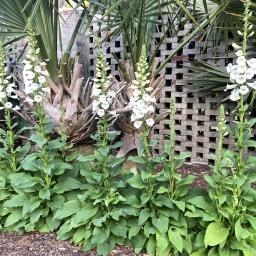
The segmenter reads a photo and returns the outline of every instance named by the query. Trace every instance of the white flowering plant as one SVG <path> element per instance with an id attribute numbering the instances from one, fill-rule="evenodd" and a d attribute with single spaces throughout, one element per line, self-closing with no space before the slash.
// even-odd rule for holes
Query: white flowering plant
<path id="1" fill-rule="evenodd" d="M 46 101 L 50 94 L 50 89 L 46 82 L 46 76 L 49 76 L 49 74 L 45 67 L 47 63 L 40 61 L 39 55 L 40 50 L 37 46 L 36 36 L 34 31 L 30 23 L 27 30 L 28 36 L 28 48 L 29 46 L 28 52 L 24 61 L 23 76 L 24 86 L 24 92 L 26 96 L 26 102 L 32 105 Z"/>
<path id="2" fill-rule="evenodd" d="M 97 117 L 97 132 L 92 137 L 96 143 L 96 148 L 93 154 L 85 156 L 79 154 L 77 161 L 80 176 L 79 180 L 84 184 L 84 189 L 76 198 L 71 200 L 63 205 L 63 208 L 57 211 L 54 218 L 60 221 L 65 220 L 67 216 L 65 214 L 66 210 L 71 206 L 73 209 L 69 217 L 61 227 L 58 232 L 58 239 L 64 239 L 71 238 L 73 242 L 81 246 L 87 251 L 96 248 L 98 255 L 108 255 L 114 248 L 118 244 L 123 244 L 127 236 L 128 229 L 125 217 L 129 215 L 125 210 L 123 204 L 125 200 L 123 190 L 125 187 L 124 181 L 120 179 L 123 170 L 122 166 L 125 160 L 124 158 L 118 158 L 113 155 L 113 150 L 117 149 L 123 144 L 119 142 L 112 143 L 118 133 L 110 130 L 111 123 L 116 114 L 111 112 L 113 103 L 115 98 L 115 92 L 111 90 L 111 79 L 107 74 L 108 69 L 104 54 L 100 51 L 97 64 L 97 75 L 93 85 L 92 94 L 92 111 Z M 78 238 L 77 234 L 82 231 L 83 235 Z"/>
<path id="3" fill-rule="evenodd" d="M 244 31 L 239 33 L 243 38 L 243 43 L 241 47 L 234 45 L 238 50 L 237 66 L 230 65 L 226 68 L 230 74 L 232 84 L 227 86 L 227 90 L 232 89 L 230 99 L 237 102 L 237 107 L 234 112 L 235 116 L 234 127 L 230 128 L 226 123 L 225 116 L 225 111 L 222 105 L 220 109 L 218 130 L 219 136 L 219 140 L 215 164 L 212 175 L 206 175 L 205 178 L 208 184 L 208 191 L 203 197 L 195 199 L 191 202 L 195 208 L 188 211 L 186 216 L 193 216 L 200 219 L 200 225 L 194 226 L 195 238 L 197 242 L 192 255 L 198 255 L 198 253 L 204 255 L 256 255 L 256 247 L 254 242 L 256 238 L 256 213 L 254 205 L 255 199 L 255 190 L 252 185 L 256 179 L 255 171 L 256 161 L 256 157 L 246 155 L 248 148 L 256 148 L 256 144 L 252 137 L 252 128 L 256 123 L 255 119 L 246 120 L 246 116 L 255 98 L 255 59 L 246 59 L 247 47 L 247 39 L 253 35 L 250 31 L 251 30 L 250 19 L 252 15 L 250 8 L 252 4 L 250 0 L 244 1 L 245 10 L 244 18 Z M 235 150 L 223 150 L 224 137 L 229 133 L 235 140 Z M 251 102 L 245 103 L 245 97 L 249 92 L 252 89 L 252 97 Z"/>
<path id="4" fill-rule="evenodd" d="M 187 177 L 183 177 L 177 172 L 178 168 L 182 166 L 184 162 L 191 154 L 187 153 L 182 153 L 176 156 L 175 153 L 175 130 L 174 126 L 175 104 L 174 98 L 171 98 L 170 107 L 170 136 L 169 141 L 165 146 L 165 151 L 163 155 L 152 157 L 150 153 L 150 149 L 154 144 L 154 142 L 147 142 L 144 137 L 141 148 L 141 155 L 127 158 L 141 166 L 139 170 L 131 175 L 127 182 L 131 188 L 126 195 L 126 201 L 129 206 L 137 209 L 137 222 L 131 222 L 129 227 L 133 232 L 128 233 L 132 244 L 136 248 L 134 252 L 138 253 L 144 248 L 149 255 L 173 255 L 177 253 L 185 253 L 191 254 L 192 250 L 191 246 L 192 238 L 188 233 L 189 220 L 185 214 L 186 210 L 191 206 L 187 200 L 190 184 L 196 179 L 191 174 Z"/>
<path id="5" fill-rule="evenodd" d="M 36 123 L 32 129 L 32 135 L 30 136 L 28 145 L 23 153 L 22 157 L 16 158 L 16 164 L 19 163 L 18 171 L 7 175 L 10 186 L 13 190 L 8 197 L 4 197 L 3 208 L 7 213 L 4 223 L 5 230 L 20 232 L 28 231 L 52 232 L 59 227 L 61 221 L 53 219 L 53 216 L 57 210 L 61 208 L 68 193 L 82 187 L 82 186 L 76 178 L 73 172 L 73 165 L 70 163 L 75 159 L 72 154 L 67 157 L 66 151 L 72 147 L 66 143 L 65 138 L 61 137 L 54 139 L 50 138 L 53 131 L 53 126 L 45 114 L 43 105 L 45 99 L 48 95 L 47 84 L 43 78 L 46 74 L 43 69 L 39 68 L 39 62 L 37 46 L 35 35 L 31 27 L 28 28 L 29 48 L 27 60 L 25 63 L 24 72 L 25 91 L 27 96 L 27 101 L 32 105 L 35 110 L 33 114 Z M 30 149 L 30 143 L 34 146 Z"/>
<path id="6" fill-rule="evenodd" d="M 110 114 L 111 115 L 115 115 L 115 112 L 111 110 L 116 95 L 115 91 L 111 89 L 112 80 L 111 82 L 112 76 L 107 74 L 110 69 L 107 65 L 103 51 L 101 50 L 98 55 L 96 68 L 97 76 L 93 81 L 92 93 L 91 95 L 93 100 L 92 107 L 93 113 L 97 115 L 99 119 Z"/>
<path id="7" fill-rule="evenodd" d="M 135 128 L 139 129 L 144 126 L 152 127 L 154 124 L 154 120 L 152 117 L 155 112 L 156 98 L 148 93 L 153 92 L 153 88 L 149 86 L 150 82 L 149 77 L 150 79 L 149 67 L 147 61 L 146 47 L 144 45 L 142 52 L 139 62 L 137 66 L 137 72 L 135 72 L 135 80 L 132 81 L 131 90 L 132 88 L 132 96 L 130 99 L 129 105 L 132 111 L 131 117 L 131 121 L 132 121 Z"/>
<path id="8" fill-rule="evenodd" d="M 4 226 L 6 221 L 9 217 L 11 213 L 5 206 L 5 202 L 11 198 L 15 191 L 11 183 L 10 176 L 17 173 L 21 170 L 20 161 L 26 156 L 30 149 L 30 143 L 26 143 L 22 145 L 19 145 L 19 137 L 25 129 L 18 130 L 18 124 L 13 122 L 15 117 L 14 113 L 20 110 L 19 106 L 14 102 L 17 101 L 17 97 L 15 93 L 16 85 L 10 82 L 11 77 L 7 76 L 7 71 L 5 67 L 6 61 L 5 54 L 5 50 L 1 44 L 0 49 L 0 95 L 1 97 L 0 102 L 1 106 L 0 110 L 4 117 L 4 121 L 0 130 L 0 142 L 1 146 L 0 151 L 0 230 L 2 230 Z"/>
<path id="9" fill-rule="evenodd" d="M 236 61 L 237 63 L 236 65 L 232 65 L 231 62 L 227 67 L 227 72 L 228 72 L 230 76 L 230 80 L 232 83 L 227 85 L 226 90 L 232 90 L 231 92 L 230 99 L 233 101 L 237 101 L 239 100 L 241 96 L 245 96 L 247 95 L 252 91 L 254 92 L 256 89 L 256 58 L 253 58 L 247 59 L 242 49 L 237 45 L 238 46 L 234 46 L 239 49 L 236 53 L 237 57 L 238 57 Z"/>

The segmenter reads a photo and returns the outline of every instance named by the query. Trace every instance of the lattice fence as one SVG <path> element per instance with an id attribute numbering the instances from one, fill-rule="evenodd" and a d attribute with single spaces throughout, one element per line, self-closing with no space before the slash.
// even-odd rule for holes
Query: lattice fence
<path id="1" fill-rule="evenodd" d="M 204 42 L 199 42 L 196 37 L 191 43 L 183 48 L 162 71 L 165 76 L 165 85 L 162 96 L 157 105 L 158 110 L 160 113 L 168 110 L 171 95 L 175 97 L 177 110 L 175 117 L 176 141 L 176 153 L 187 151 L 192 153 L 191 158 L 187 159 L 190 162 L 197 162 L 209 164 L 213 164 L 218 140 L 218 135 L 214 127 L 217 127 L 218 107 L 222 98 L 221 95 L 215 95 L 207 96 L 202 93 L 194 94 L 188 91 L 187 87 L 185 86 L 188 82 L 190 60 L 197 58 L 211 62 L 216 52 L 216 47 L 213 47 L 213 42 L 209 42 L 206 47 Z M 178 36 L 167 38 L 165 43 L 161 47 L 157 56 L 162 63 L 165 60 L 186 34 L 191 27 L 189 23 L 183 27 L 179 27 L 179 31 Z M 109 44 L 106 50 L 106 58 L 112 69 L 112 75 L 118 79 L 119 75 L 117 62 L 112 56 L 113 52 L 121 59 L 123 56 L 123 46 L 119 37 L 113 43 Z M 162 153 L 165 143 L 168 143 L 169 127 L 169 120 L 167 119 L 154 126 L 152 137 L 160 141 L 159 145 L 155 149 L 155 154 Z M 97 51 L 94 37 L 88 37 L 89 57 L 89 73 L 92 78 L 95 73 L 95 67 Z M 228 136 L 224 142 L 224 148 L 231 149 L 234 147 L 234 140 Z M 156 42 L 162 37 L 161 27 L 153 34 Z M 225 51 L 225 46 L 220 46 L 218 50 L 219 56 L 224 55 Z M 227 115 L 227 119 L 232 120 L 228 104 L 226 107 Z M 97 23 L 91 26 L 91 30 L 97 33 L 98 29 Z M 225 61 L 219 58 L 218 65 L 225 66 Z M 151 46 L 153 50 L 156 46 L 154 41 Z M 256 151 L 249 149 L 250 153 L 256 154 Z M 97 37 L 104 37 L 103 34 L 98 33 Z M 256 127 L 254 130 L 254 139 L 256 139 Z"/>

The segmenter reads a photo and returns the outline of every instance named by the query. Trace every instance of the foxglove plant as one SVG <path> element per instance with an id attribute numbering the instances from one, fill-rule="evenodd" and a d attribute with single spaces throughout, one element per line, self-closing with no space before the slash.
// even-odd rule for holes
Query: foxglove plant
<path id="1" fill-rule="evenodd" d="M 100 51 L 98 57 L 96 69 L 97 73 L 97 76 L 94 80 L 91 97 L 93 98 L 92 109 L 94 114 L 97 115 L 98 120 L 98 127 L 97 125 L 98 131 L 95 136 L 96 142 L 99 135 L 98 142 L 103 144 L 100 146 L 106 147 L 109 142 L 109 138 L 108 134 L 109 126 L 108 122 L 109 118 L 117 116 L 116 115 L 115 111 L 111 111 L 111 108 L 114 101 L 116 95 L 115 91 L 111 90 L 111 82 L 112 76 L 107 74 L 109 68 L 107 65 L 103 51 Z"/>
<path id="2" fill-rule="evenodd" d="M 11 175 L 14 175 L 20 172 L 21 170 L 20 162 L 22 158 L 26 156 L 30 149 L 30 143 L 16 147 L 16 141 L 21 133 L 23 129 L 14 131 L 14 127 L 17 127 L 17 123 L 13 123 L 11 112 L 20 110 L 19 106 L 12 103 L 19 98 L 15 95 L 16 87 L 14 83 L 9 83 L 10 76 L 8 78 L 5 68 L 6 59 L 5 58 L 4 48 L 0 45 L 0 102 L 1 106 L 0 109 L 4 111 L 5 129 L 0 129 L 0 142 L 2 146 L 0 150 L 0 231 L 3 227 L 5 222 L 10 218 L 12 212 L 5 207 L 5 203 L 15 194 L 15 190 L 11 182 Z"/>
<path id="3" fill-rule="evenodd" d="M 23 157 L 20 163 L 21 168 L 19 172 L 9 175 L 10 182 L 15 192 L 3 205 L 10 213 L 5 222 L 5 229 L 15 231 L 30 231 L 51 232 L 58 228 L 60 221 L 52 218 L 55 212 L 60 209 L 65 201 L 66 194 L 75 189 L 81 187 L 80 181 L 76 181 L 72 172 L 73 166 L 69 163 L 75 159 L 72 154 L 66 157 L 61 150 L 69 148 L 64 138 L 51 139 L 50 135 L 53 130 L 52 125 L 49 121 L 44 111 L 44 100 L 48 95 L 47 85 L 44 76 L 48 74 L 39 65 L 40 60 L 38 57 L 37 42 L 32 27 L 29 25 L 28 32 L 29 44 L 28 42 L 29 49 L 25 64 L 23 75 L 24 75 L 25 90 L 27 97 L 27 101 L 32 105 L 35 110 L 33 114 L 37 122 L 34 128 L 34 132 L 30 138 L 30 140 L 34 145 L 33 151 Z"/>
<path id="4" fill-rule="evenodd" d="M 243 35 L 243 47 L 235 46 L 239 48 L 237 65 L 233 71 L 231 65 L 229 65 L 232 83 L 237 82 L 232 86 L 228 85 L 228 89 L 232 87 L 231 99 L 236 101 L 239 100 L 235 113 L 236 117 L 234 130 L 227 127 L 225 120 L 224 110 L 221 106 L 218 130 L 220 139 L 218 146 L 216 161 L 212 176 L 205 175 L 205 179 L 208 183 L 209 191 L 209 202 L 204 199 L 198 200 L 199 199 L 190 201 L 197 209 L 187 213 L 188 216 L 195 217 L 201 216 L 203 229 L 207 226 L 206 230 L 197 231 L 196 244 L 198 251 L 194 252 L 193 256 L 199 253 L 206 255 L 256 255 L 256 247 L 254 242 L 256 238 L 256 214 L 254 205 L 255 199 L 255 191 L 251 184 L 256 180 L 255 172 L 256 158 L 252 156 L 246 157 L 245 152 L 248 147 L 256 148 L 256 143 L 251 139 L 252 127 L 255 125 L 256 119 L 246 120 L 246 114 L 249 108 L 249 104 L 245 104 L 244 97 L 248 92 L 250 86 L 253 90 L 253 94 L 251 102 L 253 102 L 255 95 L 254 83 L 247 82 L 255 77 L 255 68 L 254 59 L 246 60 L 247 41 L 248 37 L 252 35 L 250 32 L 251 27 L 249 21 L 252 16 L 252 12 L 250 11 L 251 1 L 245 0 L 244 27 L 244 32 L 239 34 Z M 228 150 L 223 150 L 223 140 L 228 131 L 235 137 L 235 144 L 236 148 L 234 151 Z"/>
<path id="5" fill-rule="evenodd" d="M 236 48 L 240 48 L 236 55 L 238 55 L 237 64 L 234 68 L 229 65 L 231 83 L 232 81 L 233 85 L 228 85 L 227 88 L 233 87 L 230 98 L 234 101 L 240 100 L 238 106 L 238 115 L 239 121 L 237 133 L 235 135 L 237 139 L 237 146 L 239 150 L 238 163 L 238 172 L 239 176 L 243 176 L 244 164 L 244 151 L 246 147 L 244 143 L 245 121 L 245 115 L 247 110 L 249 106 L 244 103 L 244 96 L 249 92 L 249 88 L 253 89 L 253 94 L 252 101 L 254 100 L 256 91 L 256 81 L 252 79 L 255 78 L 256 72 L 256 59 L 251 59 L 247 60 L 245 56 L 246 56 L 248 38 L 252 36 L 254 33 L 250 33 L 252 26 L 250 23 L 250 18 L 252 17 L 252 13 L 250 10 L 251 4 L 251 0 L 245 0 L 244 24 L 244 28 L 243 33 L 238 31 L 239 35 L 243 35 L 243 41 L 241 47 L 237 45 Z M 235 80 L 237 84 L 234 84 Z"/>
<path id="6" fill-rule="evenodd" d="M 105 57 L 103 51 L 100 51 L 98 56 L 96 68 L 97 73 L 97 77 L 94 80 L 92 91 L 93 107 L 93 113 L 97 115 L 100 118 L 108 114 L 111 108 L 112 103 L 115 98 L 116 94 L 113 90 L 110 90 L 110 88 L 112 76 L 107 74 L 108 70 L 110 69 L 107 65 L 105 59 Z M 113 112 L 110 113 L 114 114 Z"/>
<path id="7" fill-rule="evenodd" d="M 42 103 L 45 98 L 49 97 L 50 89 L 47 85 L 45 76 L 49 75 L 47 70 L 45 69 L 46 63 L 39 60 L 39 56 L 40 50 L 37 46 L 36 36 L 33 29 L 30 24 L 27 29 L 28 37 L 28 45 L 29 49 L 25 60 L 24 61 L 23 78 L 25 87 L 24 91 L 26 95 L 26 101 L 32 105 L 36 103 Z"/>
<path id="8" fill-rule="evenodd" d="M 146 48 L 144 45 L 142 52 L 139 62 L 137 66 L 137 72 L 135 72 L 135 77 L 136 79 L 132 81 L 132 87 L 133 93 L 129 103 L 132 110 L 131 120 L 133 123 L 135 128 L 138 129 L 145 125 L 151 128 L 154 124 L 154 119 L 151 117 L 155 110 L 156 99 L 148 94 L 150 92 L 154 89 L 148 86 L 150 82 L 149 78 L 150 76 L 148 63 L 147 62 Z"/>
<path id="9" fill-rule="evenodd" d="M 250 10 L 251 1 L 246 0 L 245 4 L 244 25 L 244 29 L 243 33 L 239 31 L 238 34 L 243 36 L 243 42 L 242 47 L 233 42 L 233 47 L 237 50 L 236 55 L 237 56 L 236 65 L 229 63 L 227 67 L 227 71 L 230 76 L 230 80 L 232 83 L 227 85 L 226 90 L 232 90 L 231 92 L 230 99 L 233 101 L 238 101 L 242 96 L 242 98 L 246 95 L 252 90 L 253 90 L 254 95 L 256 90 L 256 58 L 252 58 L 250 59 L 246 58 L 247 42 L 248 38 L 253 36 L 255 32 L 250 32 L 253 27 L 249 21 L 252 16 L 252 12 Z"/>
<path id="10" fill-rule="evenodd" d="M 45 178 L 47 184 L 50 185 L 50 179 L 48 176 L 49 172 L 48 167 L 50 159 L 49 153 L 46 148 L 47 140 L 49 139 L 48 136 L 47 126 L 49 126 L 49 123 L 45 114 L 43 103 L 44 99 L 49 96 L 50 91 L 47 85 L 45 77 L 49 73 L 43 68 L 45 65 L 45 63 L 40 61 L 39 56 L 39 49 L 37 46 L 36 36 L 34 31 L 30 23 L 27 30 L 28 36 L 28 47 L 29 47 L 24 66 L 23 76 L 25 87 L 26 101 L 35 107 L 35 111 L 34 114 L 38 121 L 38 125 L 36 127 L 36 132 L 38 133 L 31 137 L 34 142 L 42 141 L 38 144 L 42 147 L 41 155 L 41 159 L 43 163 L 43 168 L 46 175 Z"/>
<path id="11" fill-rule="evenodd" d="M 115 97 L 115 92 L 110 90 L 111 78 L 107 74 L 108 69 L 103 52 L 100 52 L 98 56 L 97 69 L 97 77 L 94 81 L 92 93 L 93 103 L 93 112 L 98 117 L 97 132 L 92 137 L 96 142 L 96 149 L 92 155 L 84 156 L 80 155 L 77 159 L 81 176 L 79 181 L 83 181 L 84 190 L 78 195 L 76 200 L 69 201 L 63 205 L 63 209 L 58 210 L 54 219 L 63 220 L 67 217 L 65 213 L 67 208 L 71 207 L 75 209 L 71 211 L 70 216 L 61 227 L 58 233 L 58 238 L 61 239 L 71 238 L 77 244 L 84 246 L 85 251 L 97 247 L 97 255 L 107 255 L 112 251 L 116 244 L 123 244 L 127 235 L 127 228 L 125 216 L 128 214 L 122 209 L 122 204 L 125 200 L 121 191 L 125 187 L 124 182 L 120 177 L 124 158 L 118 158 L 112 155 L 111 151 L 122 145 L 118 142 L 112 146 L 112 142 L 118 133 L 110 130 L 110 122 L 116 114 L 110 111 Z M 77 236 L 78 232 L 82 235 Z"/>
<path id="12" fill-rule="evenodd" d="M 164 154 L 160 156 L 152 156 L 152 148 L 157 142 L 149 140 L 149 131 L 154 123 L 152 116 L 155 110 L 155 99 L 146 93 L 152 90 L 146 86 L 150 83 L 147 77 L 149 77 L 145 46 L 143 50 L 138 66 L 138 71 L 136 74 L 136 81 L 133 81 L 133 95 L 131 103 L 132 109 L 132 120 L 136 129 L 141 132 L 141 142 L 138 150 L 139 156 L 131 156 L 127 159 L 135 163 L 140 164 L 140 170 L 133 173 L 127 182 L 132 189 L 126 193 L 126 204 L 137 209 L 137 223 L 134 221 L 129 223 L 130 227 L 128 237 L 135 248 L 135 252 L 139 253 L 144 247 L 149 255 L 157 255 L 166 256 L 172 254 L 187 252 L 191 253 L 191 238 L 187 232 L 188 223 L 185 216 L 186 202 L 185 198 L 187 194 L 189 186 L 194 180 L 194 176 L 190 176 L 183 178 L 176 171 L 190 155 L 185 153 L 178 156 L 174 156 L 175 138 L 174 118 L 175 110 L 174 98 L 171 99 L 170 116 L 170 127 L 171 131 L 170 138 L 170 142 L 166 145 Z M 163 170 L 156 171 L 161 165 Z"/>
<path id="13" fill-rule="evenodd" d="M 14 106 L 14 102 L 13 104 L 9 99 L 18 99 L 17 95 L 13 93 L 17 86 L 13 83 L 9 83 L 9 78 L 6 73 L 5 66 L 5 54 L 3 49 L 1 45 L 0 52 L 0 103 L 1 105 L 0 110 L 4 110 L 5 121 L 7 129 L 8 130 L 4 132 L 5 139 L 4 137 L 4 145 L 5 149 L 10 155 L 8 159 L 9 161 L 10 167 L 13 172 L 16 172 L 17 170 L 16 156 L 15 147 L 14 142 L 15 144 L 15 134 L 14 134 L 12 121 L 11 112 L 12 110 L 17 111 L 21 110 L 20 109 L 18 105 Z"/>

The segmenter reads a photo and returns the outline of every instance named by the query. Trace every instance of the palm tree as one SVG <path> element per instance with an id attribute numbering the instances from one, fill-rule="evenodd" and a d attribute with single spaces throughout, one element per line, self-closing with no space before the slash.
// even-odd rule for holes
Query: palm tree
<path id="1" fill-rule="evenodd" d="M 176 24 L 190 20 L 193 24 L 192 28 L 178 45 L 164 61 L 154 68 L 156 77 L 177 53 L 181 49 L 191 41 L 195 36 L 200 35 L 205 41 L 216 37 L 215 44 L 219 45 L 223 33 L 225 41 L 231 33 L 236 41 L 237 40 L 235 31 L 241 27 L 243 16 L 243 0 L 196 0 L 192 1 L 186 0 L 104 0 L 92 1 L 88 8 L 88 1 L 77 0 L 74 10 L 79 6 L 84 7 L 68 46 L 59 61 L 57 54 L 57 47 L 60 30 L 59 26 L 61 17 L 59 13 L 59 5 L 64 0 L 14 0 L 10 1 L 0 0 L 0 34 L 8 39 L 8 44 L 25 36 L 25 28 L 30 17 L 37 34 L 38 45 L 41 51 L 42 59 L 48 59 L 47 68 L 50 74 L 49 83 L 52 90 L 52 98 L 47 110 L 49 114 L 56 113 L 60 116 L 63 99 L 70 104 L 74 101 L 73 95 L 77 95 L 81 88 L 80 66 L 77 58 L 70 58 L 70 51 L 75 41 L 76 36 L 82 24 L 82 20 L 86 19 L 90 22 L 95 16 L 96 22 L 101 24 L 100 31 L 108 33 L 103 42 L 114 40 L 118 36 L 122 36 L 124 48 L 124 60 L 121 60 L 115 55 L 124 81 L 130 83 L 131 77 L 130 73 L 136 72 L 136 65 L 143 45 L 146 44 L 149 50 L 149 57 L 150 66 L 154 65 L 157 52 L 169 34 L 174 35 L 178 32 Z M 90 101 L 88 96 L 90 92 L 90 85 L 86 84 L 84 97 L 75 97 L 74 112 L 66 115 L 68 119 L 64 120 L 67 125 L 70 137 L 75 136 L 72 141 L 80 141 L 87 138 L 93 126 L 88 126 L 93 118 L 90 112 Z M 153 32 L 161 29 L 163 36 L 155 44 L 155 49 L 149 49 L 153 39 Z M 56 128 L 60 125 L 61 119 L 55 120 Z M 256 19 L 253 15 L 252 22 L 256 25 Z M 72 0 L 66 0 L 67 4 L 71 4 Z M 256 6 L 254 2 L 252 6 L 256 11 Z"/>

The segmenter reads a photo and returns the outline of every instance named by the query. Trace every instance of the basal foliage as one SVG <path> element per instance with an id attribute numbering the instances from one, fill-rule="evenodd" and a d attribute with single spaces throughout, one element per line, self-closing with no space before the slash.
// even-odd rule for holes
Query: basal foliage
<path id="1" fill-rule="evenodd" d="M 17 111 L 10 99 L 15 99 L 14 91 L 15 85 L 10 85 L 4 67 L 4 50 L 0 50 L 0 88 L 5 121 L 5 126 L 0 131 L 0 230 L 24 232 L 34 231 L 47 232 L 56 231 L 58 238 L 63 240 L 70 239 L 74 244 L 79 245 L 86 251 L 96 248 L 98 255 L 109 255 L 116 245 L 128 245 L 133 247 L 136 254 L 144 252 L 151 256 L 179 255 L 184 256 L 256 256 L 256 228 L 255 187 L 256 177 L 255 173 L 256 157 L 246 155 L 247 148 L 255 148 L 256 144 L 251 137 L 256 120 L 247 118 L 247 114 L 256 96 L 255 90 L 250 104 L 244 104 L 244 94 L 240 90 L 236 98 L 239 102 L 234 112 L 235 119 L 231 126 L 226 124 L 224 106 L 220 107 L 218 126 L 219 139 L 215 164 L 210 175 L 204 177 L 208 184 L 208 190 L 191 187 L 195 177 L 191 175 L 184 177 L 177 171 L 191 154 L 185 153 L 175 155 L 175 130 L 174 126 L 175 104 L 173 97 L 170 103 L 170 135 L 163 154 L 155 157 L 152 149 L 159 142 L 150 140 L 151 128 L 155 122 L 152 117 L 155 107 L 155 98 L 150 96 L 149 68 L 147 62 L 146 48 L 143 47 L 132 88 L 131 118 L 135 128 L 140 135 L 140 143 L 137 156 L 130 156 L 128 160 L 133 162 L 135 167 L 128 170 L 124 169 L 124 163 L 127 159 L 115 157 L 115 151 L 123 145 L 117 139 L 119 134 L 113 128 L 113 122 L 118 116 L 112 110 L 117 92 L 110 90 L 111 78 L 107 73 L 108 69 L 103 52 L 98 53 L 97 76 L 94 80 L 91 110 L 98 119 L 98 130 L 92 137 L 96 143 L 96 150 L 90 155 L 85 156 L 78 153 L 69 153 L 72 146 L 67 143 L 64 129 L 61 137 L 52 139 L 53 128 L 44 111 L 44 100 L 48 95 L 46 72 L 43 65 L 39 66 L 37 44 L 33 30 L 29 26 L 29 55 L 25 63 L 26 69 L 24 73 L 27 101 L 34 108 L 33 117 L 37 124 L 33 127 L 26 127 L 18 131 L 17 125 L 13 120 L 12 111 Z M 250 0 L 245 2 L 245 27 L 243 33 L 243 46 L 239 48 L 239 55 L 246 56 L 246 41 L 249 34 Z M 235 138 L 235 151 L 223 150 L 223 140 L 228 133 Z M 31 135 L 27 143 L 17 147 L 20 134 L 26 129 L 30 130 Z M 234 89 L 238 85 L 228 86 Z"/>
<path id="2" fill-rule="evenodd" d="M 5 112 L 6 130 L 1 129 L 1 142 L 4 146 L 1 150 L 1 170 L 0 174 L 1 204 L 1 217 L 2 225 L 6 230 L 13 231 L 32 231 L 37 230 L 43 232 L 47 232 L 54 231 L 60 224 L 59 220 L 52 219 L 54 214 L 62 205 L 66 200 L 66 197 L 71 196 L 68 192 L 75 189 L 80 189 L 81 185 L 77 179 L 75 179 L 76 175 L 71 164 L 72 156 L 66 157 L 64 152 L 70 148 L 63 138 L 50 139 L 52 128 L 43 110 L 43 103 L 35 101 L 35 109 L 33 114 L 37 124 L 34 128 L 24 128 L 19 132 L 14 133 L 14 128 L 17 124 L 13 125 L 9 108 L 5 106 L 4 110 Z M 15 140 L 24 129 L 32 130 L 32 134 L 28 142 L 23 146 L 16 147 Z M 37 44 L 30 28 L 29 35 L 30 58 L 34 60 L 31 70 L 35 67 L 36 52 L 34 48 Z M 39 78 L 37 74 L 32 75 L 33 71 L 29 71 L 31 76 L 28 83 L 32 84 L 36 82 Z M 37 96 L 39 88 L 34 91 Z"/>

